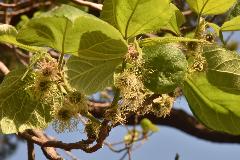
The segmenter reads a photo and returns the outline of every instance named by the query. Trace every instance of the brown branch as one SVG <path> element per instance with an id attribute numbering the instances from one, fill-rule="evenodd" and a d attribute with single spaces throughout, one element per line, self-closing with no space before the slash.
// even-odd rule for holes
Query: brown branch
<path id="1" fill-rule="evenodd" d="M 40 131 L 38 131 L 28 130 L 22 133 L 18 133 L 18 137 L 19 136 L 29 141 L 38 145 L 43 148 L 59 148 L 64 150 L 69 151 L 73 149 L 79 149 L 84 151 L 87 153 L 92 153 L 102 148 L 104 140 L 107 138 L 111 129 L 108 125 L 109 122 L 107 121 L 103 121 L 101 125 L 98 137 L 96 140 L 96 144 L 92 146 L 88 146 L 91 144 L 88 144 L 86 140 L 78 141 L 80 142 L 70 143 L 65 143 L 61 141 L 55 140 L 51 140 L 43 136 L 44 134 Z M 52 155 L 50 151 L 48 150 L 46 154 L 44 153 L 46 157 L 52 160 L 62 160 L 58 157 L 50 157 L 50 155 Z"/>
<path id="2" fill-rule="evenodd" d="M 56 151 L 56 149 L 52 147 L 41 147 L 42 150 L 44 154 L 48 159 L 53 160 L 61 160 L 64 159 L 60 157 Z M 40 138 L 46 141 L 52 140 L 41 131 L 33 130 L 31 130 L 31 132 L 34 136 L 35 135 Z"/>
<path id="3" fill-rule="evenodd" d="M 227 134 L 221 132 L 213 131 L 209 129 L 204 126 L 192 116 L 188 114 L 184 111 L 180 109 L 172 109 L 170 116 L 164 118 L 160 118 L 153 115 L 154 114 L 150 114 L 140 117 L 139 116 L 139 121 L 144 118 L 148 118 L 149 119 L 154 123 L 160 125 L 162 125 L 172 127 L 180 130 L 194 137 L 213 142 L 222 143 L 240 143 L 240 136 Z M 107 104 L 106 102 L 104 107 L 104 103 L 96 103 L 96 106 L 102 106 L 100 107 L 95 107 L 94 102 L 91 102 L 92 106 L 91 107 L 91 111 L 93 115 L 99 118 L 103 117 L 104 108 L 109 107 L 109 106 L 108 102 Z M 128 120 L 127 125 L 134 125 L 134 115 L 130 117 L 129 116 Z"/>
<path id="4" fill-rule="evenodd" d="M 6 75 L 10 72 L 6 65 L 1 61 L 0 62 L 0 69 L 3 74 Z"/>
<path id="5" fill-rule="evenodd" d="M 25 2 L 27 1 L 23 2 L 11 3 L 6 3 L 0 2 L 0 7 L 9 8 L 14 8 L 19 6 L 23 4 L 29 3 L 30 1 Z"/>
<path id="6" fill-rule="evenodd" d="M 83 0 L 70 0 L 73 2 L 77 4 L 85 6 L 90 7 L 97 10 L 102 10 L 103 5 L 101 4 L 99 4 L 87 1 Z"/>
<path id="7" fill-rule="evenodd" d="M 34 147 L 34 143 L 33 143 L 29 141 L 27 141 L 28 157 L 28 160 L 35 160 L 35 154 Z"/>

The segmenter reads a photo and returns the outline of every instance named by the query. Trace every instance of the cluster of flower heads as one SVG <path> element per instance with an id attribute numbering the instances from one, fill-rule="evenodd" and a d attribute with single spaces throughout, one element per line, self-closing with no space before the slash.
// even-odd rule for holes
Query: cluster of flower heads
<path id="1" fill-rule="evenodd" d="M 53 115 L 55 118 L 54 122 L 53 123 L 53 128 L 58 132 L 62 132 L 67 131 L 71 132 L 72 131 L 76 131 L 80 120 L 79 114 L 86 114 L 88 110 L 88 107 L 87 102 L 85 96 L 81 93 L 77 91 L 73 91 L 64 97 L 64 101 L 62 106 L 54 109 L 53 111 Z"/>
<path id="2" fill-rule="evenodd" d="M 117 74 L 115 80 L 115 86 L 120 90 L 121 98 L 119 104 L 118 111 L 115 112 L 115 116 L 112 116 L 112 121 L 116 123 L 125 123 L 126 114 L 133 112 L 139 115 L 143 115 L 145 114 L 152 113 L 160 117 L 164 117 L 169 114 L 174 102 L 174 98 L 166 94 L 161 95 L 150 103 L 148 102 L 150 98 L 154 93 L 145 88 L 143 81 L 142 73 L 142 68 L 144 61 L 141 56 L 136 50 L 133 45 L 130 45 L 130 51 L 126 57 L 127 61 L 131 63 L 131 67 L 126 69 L 121 73 Z M 135 57 L 137 54 L 138 58 Z"/>
<path id="3" fill-rule="evenodd" d="M 87 113 L 88 109 L 86 98 L 81 92 L 75 91 L 72 88 L 70 91 L 66 91 L 63 86 L 66 86 L 64 76 L 62 72 L 58 67 L 58 61 L 48 56 L 39 60 L 34 67 L 33 71 L 34 75 L 34 79 L 33 83 L 29 85 L 26 89 L 30 94 L 33 98 L 38 100 L 42 103 L 51 107 L 51 114 L 54 120 L 53 123 L 53 127 L 57 132 L 72 131 L 76 130 L 79 122 L 79 114 L 83 114 Z"/>

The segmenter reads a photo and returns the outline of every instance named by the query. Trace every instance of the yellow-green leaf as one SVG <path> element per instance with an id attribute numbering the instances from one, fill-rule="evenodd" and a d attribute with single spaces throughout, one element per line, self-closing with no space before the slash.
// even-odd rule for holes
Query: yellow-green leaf
<path id="1" fill-rule="evenodd" d="M 26 90 L 32 77 L 28 75 L 22 82 L 21 78 L 26 71 L 25 69 L 19 69 L 11 72 L 7 75 L 3 81 L 0 86 L 0 133 L 6 134 L 10 134 L 20 132 L 22 132 L 27 129 L 43 129 L 47 127 L 50 122 L 51 122 L 52 118 L 50 114 L 51 110 L 50 106 L 42 103 L 38 100 L 32 99 L 31 94 L 30 96 Z"/>
<path id="2" fill-rule="evenodd" d="M 229 21 L 225 22 L 223 25 L 222 24 L 221 31 L 235 31 L 240 30 L 240 16 L 238 16 L 234 18 Z"/>
<path id="3" fill-rule="evenodd" d="M 231 93 L 225 92 L 210 84 L 207 79 L 205 73 L 194 73 L 188 77 L 184 84 L 183 90 L 190 107 L 196 117 L 204 124 L 211 129 L 218 131 L 236 135 L 240 135 L 240 106 L 239 108 L 240 100 L 240 95 Z"/>
<path id="4" fill-rule="evenodd" d="M 203 15 L 215 15 L 222 14 L 228 11 L 236 2 L 236 0 L 217 0 L 219 1 L 213 0 L 187 0 L 187 2 L 191 8 L 192 9 L 197 13 Z"/>
<path id="5" fill-rule="evenodd" d="M 125 39 L 134 37 L 135 36 L 139 34 L 146 33 L 158 30 L 162 27 L 168 23 L 172 15 L 171 13 L 169 0 L 104 0 L 103 10 L 101 14 L 101 18 L 115 27 L 120 31 Z"/>

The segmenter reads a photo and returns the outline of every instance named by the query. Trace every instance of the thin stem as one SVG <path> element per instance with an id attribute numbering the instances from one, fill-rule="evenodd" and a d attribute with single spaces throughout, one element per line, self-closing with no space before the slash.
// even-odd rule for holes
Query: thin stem
<path id="1" fill-rule="evenodd" d="M 114 98 L 110 107 L 116 110 L 118 106 L 118 104 L 117 106 L 119 99 L 120 101 L 120 89 L 116 88 L 116 92 L 115 93 Z M 122 73 L 126 67 L 126 62 L 127 61 L 123 60 L 121 71 Z"/>
<path id="2" fill-rule="evenodd" d="M 196 29 L 195 36 L 198 34 L 200 25 L 200 21 L 202 16 L 203 11 L 209 0 L 207 0 L 204 4 L 198 16 L 197 21 L 197 28 Z"/>
<path id="3" fill-rule="evenodd" d="M 0 71 L 5 75 L 7 75 L 10 71 L 5 64 L 1 61 L 0 62 Z"/>
<path id="4" fill-rule="evenodd" d="M 28 160 L 35 160 L 35 154 L 34 147 L 34 143 L 33 143 L 29 141 L 27 141 L 27 145 L 28 155 Z"/>
<path id="5" fill-rule="evenodd" d="M 111 104 L 111 107 L 109 108 L 112 108 L 116 110 L 118 107 L 118 105 L 117 105 L 120 98 L 120 89 L 117 88 L 115 93 L 114 98 Z"/>
<path id="6" fill-rule="evenodd" d="M 58 66 L 59 64 L 59 70 L 61 70 L 63 66 L 64 61 L 65 47 L 66 32 L 67 32 L 68 21 L 66 21 L 65 29 L 63 35 L 62 46 L 61 55 L 60 56 Z"/>
<path id="7" fill-rule="evenodd" d="M 89 111 L 85 116 L 84 114 L 85 117 L 96 123 L 100 125 L 101 123 L 98 119 L 93 116 Z"/>

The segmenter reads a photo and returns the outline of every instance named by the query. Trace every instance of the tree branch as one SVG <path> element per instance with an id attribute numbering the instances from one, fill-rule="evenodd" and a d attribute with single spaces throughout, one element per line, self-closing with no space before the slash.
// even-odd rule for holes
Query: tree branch
<path id="1" fill-rule="evenodd" d="M 73 2 L 77 4 L 85 6 L 90 7 L 97 10 L 102 10 L 103 5 L 101 4 L 99 4 L 87 1 L 83 0 L 70 0 Z"/>
<path id="2" fill-rule="evenodd" d="M 6 75 L 10 72 L 6 65 L 1 61 L 0 62 L 0 69 L 3 74 Z"/>
<path id="3" fill-rule="evenodd" d="M 183 132 L 200 139 L 219 143 L 240 143 L 240 135 L 232 135 L 220 132 L 210 130 L 203 125 L 192 116 L 188 114 L 184 111 L 180 109 L 172 109 L 170 115 L 164 118 L 159 118 L 152 114 L 144 115 L 146 116 L 139 117 L 139 121 L 144 118 L 148 118 L 149 119 L 154 123 L 160 125 L 162 125 L 172 127 L 178 129 Z M 99 118 L 103 116 L 104 112 L 104 108 L 108 107 L 110 103 L 98 103 L 90 102 L 91 106 L 91 111 L 93 115 Z M 134 123 L 134 115 L 127 119 L 127 125 L 133 125 Z"/>
<path id="4" fill-rule="evenodd" d="M 48 159 L 53 160 L 62 160 L 64 159 L 60 157 L 57 152 L 55 148 L 51 147 L 41 147 L 42 150 L 44 154 Z M 32 135 L 35 135 L 40 138 L 46 141 L 53 140 L 51 139 L 41 131 L 33 130 L 32 130 L 30 131 Z"/>
<path id="5" fill-rule="evenodd" d="M 107 138 L 111 129 L 108 125 L 109 122 L 105 120 L 104 120 L 101 125 L 98 137 L 96 140 L 96 144 L 92 146 L 91 147 L 87 140 L 82 140 L 78 142 L 72 143 L 64 143 L 64 142 L 53 139 L 54 140 L 47 139 L 41 136 L 44 135 L 41 131 L 28 130 L 22 133 L 18 133 L 18 137 L 19 136 L 29 141 L 38 145 L 43 148 L 47 148 L 51 147 L 58 148 L 68 151 L 72 150 L 73 149 L 80 149 L 86 152 L 87 153 L 92 153 L 102 148 L 104 140 Z M 49 158 L 50 155 L 52 155 L 51 152 L 47 152 L 46 157 L 52 160 L 62 160 L 58 157 Z"/>
<path id="6" fill-rule="evenodd" d="M 33 143 L 29 141 L 27 141 L 27 145 L 28 155 L 28 160 L 35 160 L 35 154 L 34 147 L 34 143 Z"/>

